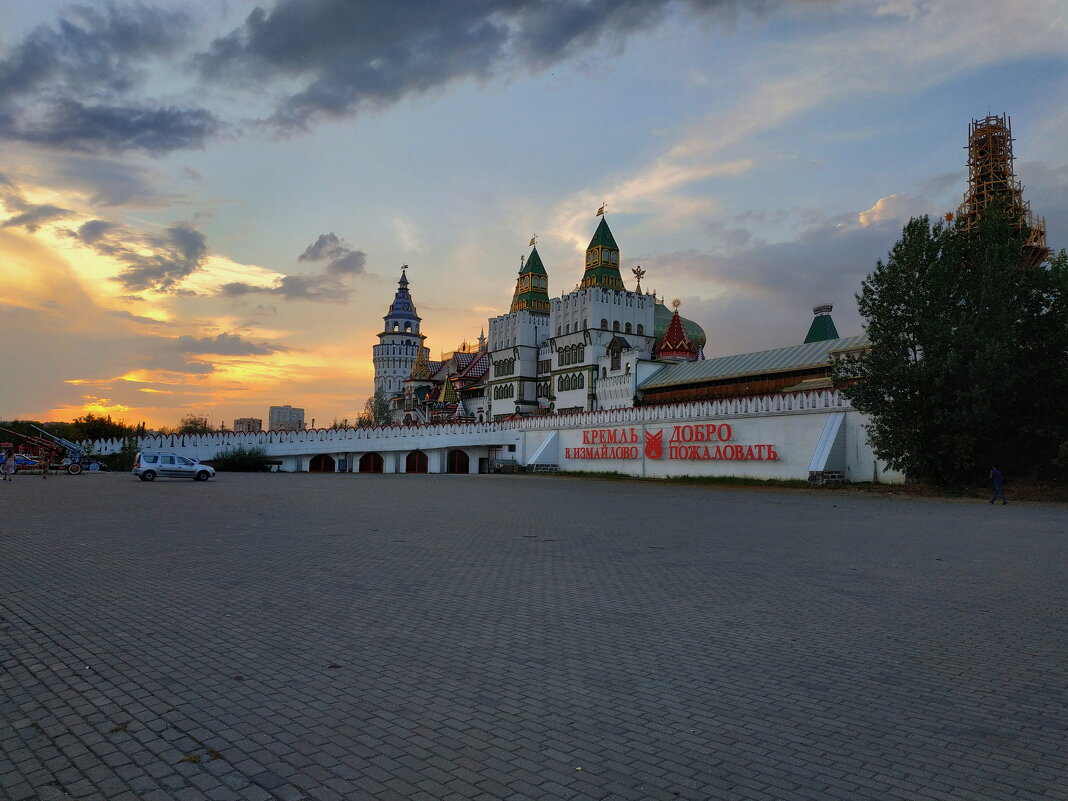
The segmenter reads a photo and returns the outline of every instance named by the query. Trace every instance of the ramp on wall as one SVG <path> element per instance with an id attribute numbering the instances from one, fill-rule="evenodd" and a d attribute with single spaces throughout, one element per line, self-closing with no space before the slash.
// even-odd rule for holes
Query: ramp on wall
<path id="1" fill-rule="evenodd" d="M 843 481 L 845 477 L 846 461 L 846 426 L 843 424 L 846 416 L 844 412 L 835 412 L 828 416 L 819 440 L 813 453 L 809 465 L 809 481 L 822 484 L 831 481 Z"/>

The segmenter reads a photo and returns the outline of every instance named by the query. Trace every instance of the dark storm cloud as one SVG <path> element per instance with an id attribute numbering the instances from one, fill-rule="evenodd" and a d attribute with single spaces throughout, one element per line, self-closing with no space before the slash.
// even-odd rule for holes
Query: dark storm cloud
<path id="1" fill-rule="evenodd" d="M 307 247 L 303 253 L 298 257 L 298 261 L 309 261 L 314 262 L 323 261 L 327 262 L 326 268 L 327 272 L 337 275 L 357 274 L 363 272 L 366 260 L 365 252 L 353 250 L 332 232 L 320 235 L 316 241 Z"/>
<path id="2" fill-rule="evenodd" d="M 154 155 L 161 155 L 174 150 L 201 147 L 222 125 L 212 113 L 202 109 L 109 105 L 88 105 L 74 99 L 62 99 L 52 103 L 42 119 L 19 126 L 6 126 L 0 118 L 0 135 L 57 149 L 88 153 L 118 154 L 130 150 L 142 150 Z"/>
<path id="3" fill-rule="evenodd" d="M 115 279 L 126 289 L 134 291 L 178 292 L 177 284 L 201 267 L 207 252 L 206 240 L 203 234 L 186 224 L 178 224 L 164 229 L 159 233 L 136 232 L 122 225 L 102 220 L 91 220 L 68 234 L 99 254 L 111 257 L 126 267 Z"/>
<path id="4" fill-rule="evenodd" d="M 239 82 L 277 78 L 297 81 L 301 88 L 281 101 L 271 121 L 283 128 L 303 128 L 319 117 L 340 117 L 392 103 L 407 95 L 423 93 L 458 79 L 489 77 L 516 69 L 539 69 L 574 54 L 582 46 L 599 42 L 609 33 L 618 38 L 661 22 L 672 5 L 659 0 L 497 0 L 493 2 L 403 0 L 387 3 L 354 3 L 349 0 L 281 0 L 268 8 L 256 7 L 239 28 L 216 40 L 196 59 L 204 81 L 223 77 Z M 777 4 L 772 0 L 745 3 L 741 0 L 688 0 L 684 4 L 701 11 L 736 11 L 742 7 L 762 10 Z"/>
<path id="5" fill-rule="evenodd" d="M 159 155 L 176 149 L 201 146 L 222 124 L 207 109 L 158 106 L 139 98 L 126 99 L 146 77 L 146 66 L 153 60 L 171 60 L 189 42 L 193 24 L 185 11 L 161 9 L 139 3 L 104 3 L 93 6 L 74 6 L 66 10 L 54 25 L 40 25 L 0 56 L 0 138 L 26 141 L 52 148 L 92 153 L 120 153 L 134 149 Z"/>
<path id="6" fill-rule="evenodd" d="M 139 64 L 146 57 L 171 55 L 187 40 L 192 24 L 184 11 L 168 11 L 141 4 L 105 3 L 94 7 L 79 5 L 68 8 L 54 26 L 40 25 L 32 31 L 0 61 L 0 98 L 22 95 L 40 88 L 53 87 L 58 84 L 92 94 L 103 91 L 120 92 L 130 89 L 138 75 Z"/>

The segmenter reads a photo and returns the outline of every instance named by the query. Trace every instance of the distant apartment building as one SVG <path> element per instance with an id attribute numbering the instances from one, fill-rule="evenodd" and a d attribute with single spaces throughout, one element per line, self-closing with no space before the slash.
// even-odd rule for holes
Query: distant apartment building
<path id="1" fill-rule="evenodd" d="M 269 430 L 305 430 L 304 416 L 306 411 L 302 408 L 296 408 L 289 405 L 282 406 L 270 406 L 269 411 Z"/>
<path id="2" fill-rule="evenodd" d="M 243 418 L 235 419 L 233 426 L 234 432 L 258 432 L 263 430 L 263 422 L 261 418 Z"/>

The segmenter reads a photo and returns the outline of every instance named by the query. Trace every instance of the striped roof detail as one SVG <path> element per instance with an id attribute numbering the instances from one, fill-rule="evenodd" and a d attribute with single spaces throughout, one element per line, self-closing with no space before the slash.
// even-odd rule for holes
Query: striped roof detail
<path id="1" fill-rule="evenodd" d="M 659 371 L 639 386 L 641 390 L 683 385 L 700 384 L 720 380 L 747 376 L 772 374 L 807 369 L 829 365 L 832 352 L 868 347 L 871 343 L 866 333 L 857 336 L 820 341 L 771 350 L 714 358 L 696 362 L 685 362 L 669 366 Z"/>

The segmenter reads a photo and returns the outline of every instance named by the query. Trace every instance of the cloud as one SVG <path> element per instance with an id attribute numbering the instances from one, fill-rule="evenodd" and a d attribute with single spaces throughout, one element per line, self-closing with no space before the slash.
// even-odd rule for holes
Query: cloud
<path id="1" fill-rule="evenodd" d="M 263 343 L 258 344 L 249 341 L 237 334 L 221 333 L 214 337 L 197 338 L 186 335 L 172 339 L 168 345 L 181 354 L 241 356 L 264 355 L 288 350 L 284 347 L 270 345 Z"/>
<path id="2" fill-rule="evenodd" d="M 863 279 L 887 253 L 900 236 L 904 217 L 887 212 L 884 216 L 861 224 L 857 211 L 823 216 L 790 241 L 766 243 L 756 239 L 726 254 L 711 254 L 694 249 L 641 256 L 639 260 L 649 271 L 643 284 L 651 290 L 671 286 L 684 300 L 683 314 L 702 323 L 710 340 L 705 354 L 718 355 L 800 344 L 810 323 L 812 306 L 826 302 L 834 303 L 834 319 L 843 337 L 862 331 L 854 297 Z M 921 209 L 901 209 L 902 215 L 923 213 Z"/>
<path id="3" fill-rule="evenodd" d="M 27 201 L 20 189 L 4 175 L 0 172 L 0 202 L 8 211 L 15 212 L 14 216 L 0 222 L 0 227 L 23 227 L 31 233 L 37 231 L 39 227 L 45 223 L 73 215 L 73 211 L 49 204 L 33 204 Z"/>
<path id="4" fill-rule="evenodd" d="M 858 221 L 861 226 L 866 226 L 887 220 L 897 220 L 908 214 L 909 210 L 915 207 L 915 200 L 904 194 L 894 193 L 880 199 L 871 207 L 858 215 Z"/>
<path id="5" fill-rule="evenodd" d="M 366 256 L 364 252 L 353 250 L 332 232 L 320 235 L 316 241 L 307 247 L 303 253 L 298 257 L 298 261 L 308 261 L 312 262 L 327 261 L 326 271 L 336 275 L 360 274 L 364 271 Z"/>
<path id="6" fill-rule="evenodd" d="M 59 156 L 52 161 L 54 174 L 62 185 L 88 194 L 91 207 L 115 207 L 119 206 L 162 207 L 184 200 L 183 196 L 169 192 L 160 192 L 158 186 L 169 182 L 169 177 L 161 172 L 123 160 L 77 155 Z"/>
<path id="7" fill-rule="evenodd" d="M 298 261 L 318 263 L 325 262 L 322 273 L 307 275 L 288 275 L 277 277 L 272 285 L 256 284 L 246 281 L 234 281 L 223 284 L 218 291 L 222 296 L 234 298 L 252 294 L 262 294 L 278 296 L 286 300 L 300 300 L 316 302 L 339 303 L 347 301 L 351 295 L 351 289 L 342 281 L 343 277 L 364 273 L 367 258 L 364 252 L 352 249 L 334 232 L 321 235 L 298 256 Z"/>
<path id="8" fill-rule="evenodd" d="M 66 10 L 55 25 L 39 25 L 0 59 L 0 138 L 25 141 L 51 148 L 93 153 L 120 153 L 135 149 L 159 155 L 180 148 L 198 147 L 222 128 L 219 119 L 207 109 L 154 104 L 141 99 L 126 99 L 145 78 L 149 62 L 172 58 L 189 40 L 194 26 L 185 11 L 161 9 L 142 4 L 103 3 L 97 6 L 74 6 Z"/>
<path id="9" fill-rule="evenodd" d="M 335 276 L 322 274 L 313 276 L 291 275 L 281 277 L 271 286 L 257 285 L 245 282 L 232 282 L 222 285 L 220 292 L 221 296 L 234 298 L 252 294 L 264 294 L 277 296 L 287 300 L 302 300 L 316 302 L 339 303 L 347 301 L 352 291 Z"/>
<path id="10" fill-rule="evenodd" d="M 125 267 L 114 279 L 129 291 L 179 292 L 178 283 L 202 267 L 208 248 L 204 235 L 187 224 L 181 223 L 168 227 L 157 233 L 137 232 L 120 224 L 98 219 L 89 221 L 67 234 L 97 253 L 114 259 Z"/>
<path id="11" fill-rule="evenodd" d="M 0 115 L 0 135 L 52 148 L 89 153 L 119 154 L 131 150 L 143 150 L 154 155 L 161 155 L 174 150 L 200 147 L 222 127 L 216 116 L 207 110 L 172 107 L 153 108 L 142 106 L 88 105 L 72 98 L 55 101 L 40 119 L 18 127 L 7 123 Z"/>
<path id="12" fill-rule="evenodd" d="M 72 211 L 48 204 L 27 206 L 25 211 L 0 223 L 1 227 L 12 227 L 21 226 L 31 233 L 35 232 L 42 224 L 73 215 Z"/>
<path id="13" fill-rule="evenodd" d="M 656 25 L 667 17 L 670 5 L 658 0 L 568 0 L 530 3 L 513 0 L 479 3 L 456 0 L 429 3 L 413 0 L 361 5 L 344 0 L 281 0 L 268 8 L 256 7 L 239 27 L 216 40 L 196 58 L 203 80 L 223 78 L 239 84 L 248 80 L 281 79 L 300 87 L 279 102 L 269 122 L 285 130 L 302 129 L 321 118 L 338 118 L 389 105 L 407 96 L 421 94 L 467 78 L 484 79 L 524 69 L 538 70 L 565 58 L 611 34 L 615 38 Z M 732 13 L 745 6 L 740 0 L 691 0 L 686 4 L 700 12 L 726 11 Z M 779 3 L 767 0 L 759 6 L 770 7 Z"/>

